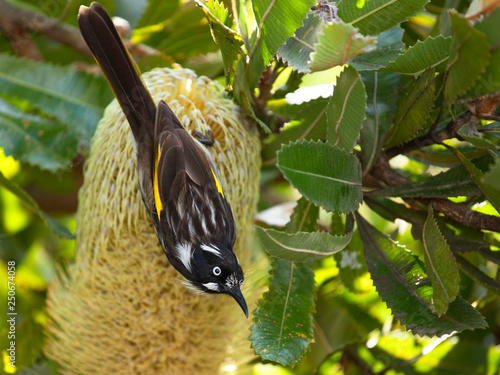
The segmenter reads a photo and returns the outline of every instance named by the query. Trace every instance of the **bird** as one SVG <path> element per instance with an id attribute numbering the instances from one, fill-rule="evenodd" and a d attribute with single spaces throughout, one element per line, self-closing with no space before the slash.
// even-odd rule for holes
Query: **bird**
<path id="1" fill-rule="evenodd" d="M 248 318 L 248 308 L 241 290 L 244 279 L 242 268 L 233 249 L 237 232 L 233 211 L 222 188 L 216 164 L 207 149 L 213 142 L 213 138 L 197 133 L 190 134 L 166 102 L 161 100 L 156 104 L 141 78 L 139 70 L 123 43 L 108 13 L 101 4 L 94 2 L 88 7 L 82 5 L 79 10 L 78 21 L 81 34 L 106 78 L 130 125 L 137 162 L 137 173 L 141 198 L 148 212 L 160 243 L 170 263 L 184 278 L 183 283 L 190 289 L 203 293 L 229 295 L 237 302 Z"/>

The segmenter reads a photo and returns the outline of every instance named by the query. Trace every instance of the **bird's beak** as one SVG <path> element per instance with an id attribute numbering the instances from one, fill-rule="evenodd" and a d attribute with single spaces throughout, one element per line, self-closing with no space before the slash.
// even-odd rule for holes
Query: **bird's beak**
<path id="1" fill-rule="evenodd" d="M 248 319 L 248 310 L 246 302 L 242 293 L 239 287 L 238 287 L 234 289 L 227 288 L 227 290 L 228 294 L 232 296 L 240 306 Z"/>

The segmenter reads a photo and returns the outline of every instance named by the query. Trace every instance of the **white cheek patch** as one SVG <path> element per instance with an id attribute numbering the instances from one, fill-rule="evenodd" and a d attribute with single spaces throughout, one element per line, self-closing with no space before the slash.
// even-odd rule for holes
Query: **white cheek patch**
<path id="1" fill-rule="evenodd" d="M 176 250 L 178 259 L 182 262 L 186 269 L 192 272 L 191 268 L 192 248 L 190 244 L 188 243 L 178 243 L 175 248 Z"/>
<path id="2" fill-rule="evenodd" d="M 202 250 L 212 253 L 222 258 L 222 255 L 219 249 L 214 245 L 208 245 L 202 244 L 201 247 Z"/>
<path id="3" fill-rule="evenodd" d="M 203 283 L 202 285 L 206 288 L 213 291 L 219 291 L 219 288 L 217 283 L 210 282 L 208 283 Z"/>

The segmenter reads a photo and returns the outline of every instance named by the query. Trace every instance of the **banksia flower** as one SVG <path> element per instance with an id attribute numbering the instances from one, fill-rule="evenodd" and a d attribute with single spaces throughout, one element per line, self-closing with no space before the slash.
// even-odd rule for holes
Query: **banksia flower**
<path id="1" fill-rule="evenodd" d="M 216 374 L 229 356 L 251 355 L 246 340 L 250 323 L 228 297 L 217 295 L 197 295 L 187 291 L 179 281 L 179 275 L 168 262 L 162 250 L 140 196 L 130 128 L 117 102 L 113 101 L 107 108 L 94 137 L 85 170 L 85 182 L 80 192 L 77 220 L 76 260 L 65 273 L 54 280 L 49 290 L 48 309 L 51 320 L 47 327 L 49 339 L 44 352 L 60 365 L 65 374 Z M 186 69 L 157 69 L 142 76 L 155 101 L 165 100 L 188 130 L 205 134 L 209 129 L 214 136 L 215 144 L 207 148 L 216 162 L 225 194 L 234 211 L 238 232 L 234 250 L 246 270 L 250 264 L 253 220 L 258 193 L 260 162 L 260 142 L 254 125 L 248 122 L 234 103 L 225 97 L 221 86 Z M 254 299 L 251 282 L 245 282 L 244 290 L 252 307 Z"/>

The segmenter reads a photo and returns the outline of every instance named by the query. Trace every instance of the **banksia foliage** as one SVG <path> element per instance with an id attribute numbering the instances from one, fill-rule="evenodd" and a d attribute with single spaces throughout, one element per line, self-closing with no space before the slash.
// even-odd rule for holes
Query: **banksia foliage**
<path id="1" fill-rule="evenodd" d="M 138 189 L 132 137 L 129 126 L 117 102 L 113 101 L 107 108 L 95 134 L 85 171 L 85 182 L 80 192 L 77 219 L 76 261 L 69 268 L 68 272 L 55 279 L 49 290 L 48 309 L 51 320 L 47 328 L 49 337 L 45 350 L 46 354 L 60 365 L 64 372 L 70 374 L 217 374 L 225 361 L 250 354 L 247 339 L 250 323 L 230 296 L 192 295 L 179 281 L 180 275 L 171 267 L 159 244 Z M 254 126 L 248 122 L 234 103 L 223 96 L 223 88 L 204 77 L 196 77 L 193 72 L 185 69 L 157 69 L 144 75 L 145 81 L 155 101 L 165 100 L 188 130 L 204 133 L 209 129 L 213 134 L 216 144 L 208 149 L 218 166 L 224 191 L 234 211 L 238 229 L 238 234 L 234 249 L 245 271 L 250 266 L 253 219 L 258 193 L 260 162 L 260 143 Z M 245 282 L 243 289 L 251 310 L 255 299 L 251 283 Z"/>

